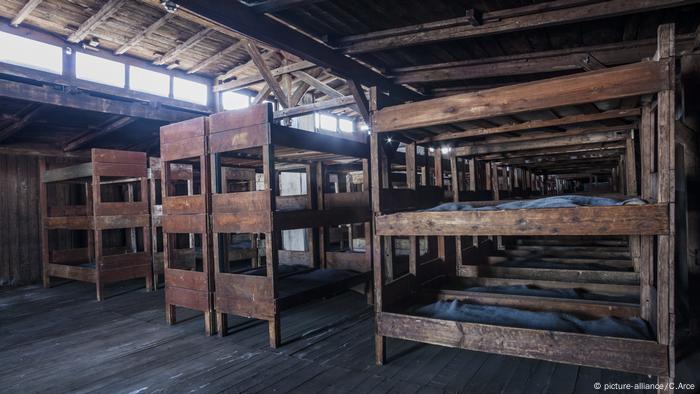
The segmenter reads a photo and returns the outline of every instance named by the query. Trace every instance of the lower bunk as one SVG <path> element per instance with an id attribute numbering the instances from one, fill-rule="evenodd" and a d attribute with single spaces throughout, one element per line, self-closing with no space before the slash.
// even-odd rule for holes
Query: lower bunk
<path id="1" fill-rule="evenodd" d="M 324 268 L 320 269 L 298 264 L 291 265 L 279 264 L 275 277 L 269 276 L 268 267 L 260 267 L 240 270 L 235 273 L 227 273 L 219 272 L 215 274 L 215 285 L 214 306 L 217 318 L 217 330 L 222 337 L 228 334 L 228 314 L 269 321 L 269 332 L 271 348 L 278 347 L 281 343 L 280 313 L 286 309 L 318 299 L 332 297 L 360 285 L 367 293 L 369 284 L 369 273 L 345 269 Z"/>
<path id="2" fill-rule="evenodd" d="M 647 274 L 654 268 L 650 260 L 640 259 L 639 237 L 611 236 L 503 237 L 497 240 L 495 236 L 461 237 L 446 237 L 438 244 L 439 237 L 413 235 L 406 237 L 379 237 L 380 265 L 375 264 L 375 284 L 379 282 L 376 319 L 376 360 L 379 365 L 386 361 L 386 337 L 479 351 L 664 377 L 671 375 L 671 347 L 657 339 L 657 313 L 653 300 L 649 305 L 646 294 L 653 293 Z M 392 277 L 386 265 L 391 256 L 395 274 L 398 260 L 408 266 Z M 406 262 L 400 259 L 406 250 L 397 250 L 401 244 L 414 249 Z M 442 252 L 431 253 L 432 245 L 445 245 Z M 377 278 L 376 270 L 383 274 Z"/>

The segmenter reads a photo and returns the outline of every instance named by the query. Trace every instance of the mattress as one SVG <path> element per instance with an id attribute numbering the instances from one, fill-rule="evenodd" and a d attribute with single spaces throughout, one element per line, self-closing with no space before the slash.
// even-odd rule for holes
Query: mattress
<path id="1" fill-rule="evenodd" d="M 617 200 L 609 198 L 574 195 L 563 195 L 530 200 L 525 200 L 511 201 L 492 206 L 483 206 L 475 207 L 469 203 L 465 202 L 453 202 L 441 204 L 435 207 L 424 210 L 437 212 L 448 211 L 484 211 L 505 210 L 528 209 L 561 208 L 570 208 L 586 206 L 607 206 L 630 205 L 643 205 L 647 203 L 638 198 L 633 198 L 625 200 Z"/>

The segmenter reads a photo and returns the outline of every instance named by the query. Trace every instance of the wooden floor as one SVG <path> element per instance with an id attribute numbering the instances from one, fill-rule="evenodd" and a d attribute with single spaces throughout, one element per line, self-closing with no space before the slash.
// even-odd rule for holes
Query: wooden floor
<path id="1" fill-rule="evenodd" d="M 107 287 L 108 299 L 100 304 L 94 300 L 94 287 L 84 283 L 66 283 L 48 290 L 36 286 L 0 292 L 0 393 L 50 391 L 149 393 L 154 392 L 343 392 L 372 393 L 392 392 L 557 393 L 594 393 L 594 383 L 652 382 L 650 378 L 602 370 L 389 340 L 389 364 L 381 368 L 373 365 L 372 315 L 361 294 L 350 293 L 287 311 L 282 318 L 283 347 L 274 351 L 267 348 L 267 323 L 232 319 L 232 334 L 224 338 L 204 336 L 201 316 L 183 311 L 179 317 L 192 317 L 171 328 L 164 323 L 162 291 L 148 293 L 136 284 Z M 699 384 L 700 354 L 696 351 L 678 364 L 678 382 Z"/>

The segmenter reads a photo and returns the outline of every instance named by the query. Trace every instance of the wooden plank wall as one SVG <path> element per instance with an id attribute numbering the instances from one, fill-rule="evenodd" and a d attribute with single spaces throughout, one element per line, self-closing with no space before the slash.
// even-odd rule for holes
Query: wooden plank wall
<path id="1" fill-rule="evenodd" d="M 41 280 L 41 258 L 39 206 L 39 177 L 38 158 L 33 156 L 0 155 L 0 287 L 22 285 Z"/>

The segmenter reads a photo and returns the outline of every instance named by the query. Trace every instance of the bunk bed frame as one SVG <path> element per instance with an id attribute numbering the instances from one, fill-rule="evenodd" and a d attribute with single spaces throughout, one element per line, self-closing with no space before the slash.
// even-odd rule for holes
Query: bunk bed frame
<path id="1" fill-rule="evenodd" d="M 371 154 L 374 227 L 373 249 L 376 323 L 375 335 L 377 365 L 385 362 L 386 338 L 391 337 L 445 346 L 658 376 L 661 382 L 672 381 L 674 374 L 674 309 L 675 163 L 674 108 L 675 58 L 673 25 L 661 25 L 659 31 L 656 57 L 640 63 L 406 104 L 382 106 L 389 99 L 373 88 L 370 103 L 372 114 Z M 575 105 L 637 96 L 642 98 L 638 129 L 641 163 L 640 183 L 631 187 L 632 195 L 638 195 L 650 203 L 644 205 L 450 212 L 421 211 L 440 202 L 444 194 L 416 181 L 416 143 L 429 144 L 528 129 L 528 123 L 436 134 L 422 132 L 423 128 Z M 464 269 L 484 258 L 485 236 L 575 236 L 621 235 L 629 237 L 639 279 L 639 313 L 652 329 L 656 339 L 644 340 L 466 322 L 418 316 L 406 312 L 406 300 L 415 300 L 424 289 L 422 285 L 446 276 L 474 278 L 478 270 Z M 392 174 L 387 158 L 387 137 L 406 142 L 407 189 L 391 189 L 386 179 Z M 552 139 L 517 142 L 529 145 L 528 149 L 569 147 L 594 142 L 599 148 L 613 140 L 610 133 L 567 133 L 565 141 Z M 400 236 L 412 239 L 408 275 L 391 277 L 391 238 Z M 454 147 L 452 156 L 470 158 L 511 148 L 506 139 L 490 148 L 475 143 Z M 517 306 L 517 297 L 472 294 L 456 291 L 446 298 L 502 305 Z M 416 238 L 423 236 L 438 237 L 437 257 L 423 262 L 416 252 Z M 463 248 L 448 240 L 461 240 L 463 236 L 473 236 L 474 244 Z M 588 302 L 575 309 L 600 312 L 600 307 Z M 573 300 L 557 300 L 562 305 L 575 305 Z M 629 142 L 629 135 L 616 133 L 617 137 Z M 531 121 L 532 128 L 548 122 Z M 544 192 L 547 185 L 534 184 Z M 442 166 L 442 160 L 435 160 L 435 167 Z M 435 157 L 440 158 L 440 149 L 435 149 Z M 460 201 L 458 189 L 453 201 Z M 458 176 L 453 165 L 452 179 Z M 571 116 L 571 125 L 576 123 L 576 116 Z M 557 309 L 551 302 L 547 307 Z"/>
<path id="2" fill-rule="evenodd" d="M 146 157 L 145 153 L 98 149 L 92 149 L 90 162 L 50 168 L 44 159 L 40 161 L 41 182 L 40 187 L 40 202 L 42 218 L 42 246 L 43 282 L 45 287 L 50 287 L 50 277 L 58 277 L 74 280 L 95 283 L 98 302 L 103 300 L 103 284 L 142 277 L 146 279 L 146 288 L 153 290 L 153 281 L 149 227 L 148 192 Z M 87 231 L 86 246 L 55 250 L 49 239 L 50 230 Z M 74 203 L 67 198 L 67 204 L 56 206 L 57 199 L 49 195 L 49 185 L 78 185 L 84 204 Z M 125 248 L 107 248 L 103 246 L 103 231 L 128 228 Z M 104 202 L 100 187 L 109 184 L 125 184 L 127 197 L 124 202 Z M 143 231 L 142 251 L 138 251 L 137 228 Z M 137 200 L 134 195 L 134 183 L 140 183 L 140 196 Z"/>
<path id="3" fill-rule="evenodd" d="M 149 162 L 148 175 L 150 190 L 151 236 L 154 282 L 155 286 L 158 287 L 160 279 L 164 274 L 164 255 L 162 247 L 162 217 L 163 211 L 161 186 L 162 188 L 161 161 L 159 157 L 149 157 Z M 172 181 L 181 181 L 186 182 L 187 186 L 188 194 L 193 194 L 192 190 L 193 184 L 193 172 L 190 166 L 184 165 L 180 165 L 171 170 L 170 176 Z"/>
<path id="4" fill-rule="evenodd" d="M 211 223 L 214 236 L 215 296 L 214 302 L 219 334 L 226 335 L 228 331 L 227 313 L 269 321 L 270 346 L 277 347 L 281 344 L 280 311 L 311 299 L 327 296 L 363 283 L 368 284 L 371 267 L 369 247 L 364 252 L 328 251 L 329 227 L 354 223 L 365 223 L 366 246 L 370 238 L 369 223 L 370 217 L 368 179 L 368 162 L 369 150 L 367 144 L 338 137 L 305 131 L 274 124 L 271 105 L 263 104 L 243 110 L 222 112 L 210 116 L 208 144 L 213 171 L 213 186 Z M 228 272 L 221 263 L 229 261 L 228 249 L 220 236 L 230 234 L 260 234 L 264 239 L 265 275 L 251 275 L 244 272 Z M 278 288 L 286 276 L 277 274 L 280 263 L 300 263 L 312 269 L 327 268 L 357 271 L 352 276 L 326 284 L 281 295 Z M 333 165 L 356 163 L 361 161 L 364 172 L 364 191 L 333 193 L 328 190 L 328 172 Z M 233 168 L 257 168 L 263 175 L 262 191 L 251 188 L 247 191 L 229 192 L 222 187 L 226 184 L 223 176 Z M 306 175 L 307 194 L 303 195 L 279 196 L 278 172 L 283 171 L 303 171 Z M 307 228 L 306 251 L 281 250 L 281 231 Z"/>
<path id="5" fill-rule="evenodd" d="M 176 307 L 182 307 L 203 312 L 206 335 L 213 335 L 215 328 L 213 302 L 214 285 L 212 275 L 213 271 L 211 249 L 212 238 L 209 222 L 211 203 L 209 159 L 206 147 L 206 137 L 208 129 L 208 117 L 200 117 L 162 127 L 160 132 L 162 195 L 162 222 L 164 263 L 166 323 L 176 324 Z M 188 188 L 187 193 L 178 193 L 174 183 L 183 178 L 174 174 L 184 169 L 193 175 L 193 187 L 196 180 L 194 176 L 198 164 L 199 189 L 197 194 L 193 193 L 196 187 Z M 188 248 L 176 248 L 178 234 L 187 234 L 189 239 Z M 194 242 L 195 234 L 201 234 L 201 244 L 198 251 Z M 183 266 L 178 263 L 184 259 L 194 261 L 194 266 Z M 201 270 L 197 266 L 197 260 L 201 260 Z"/>

